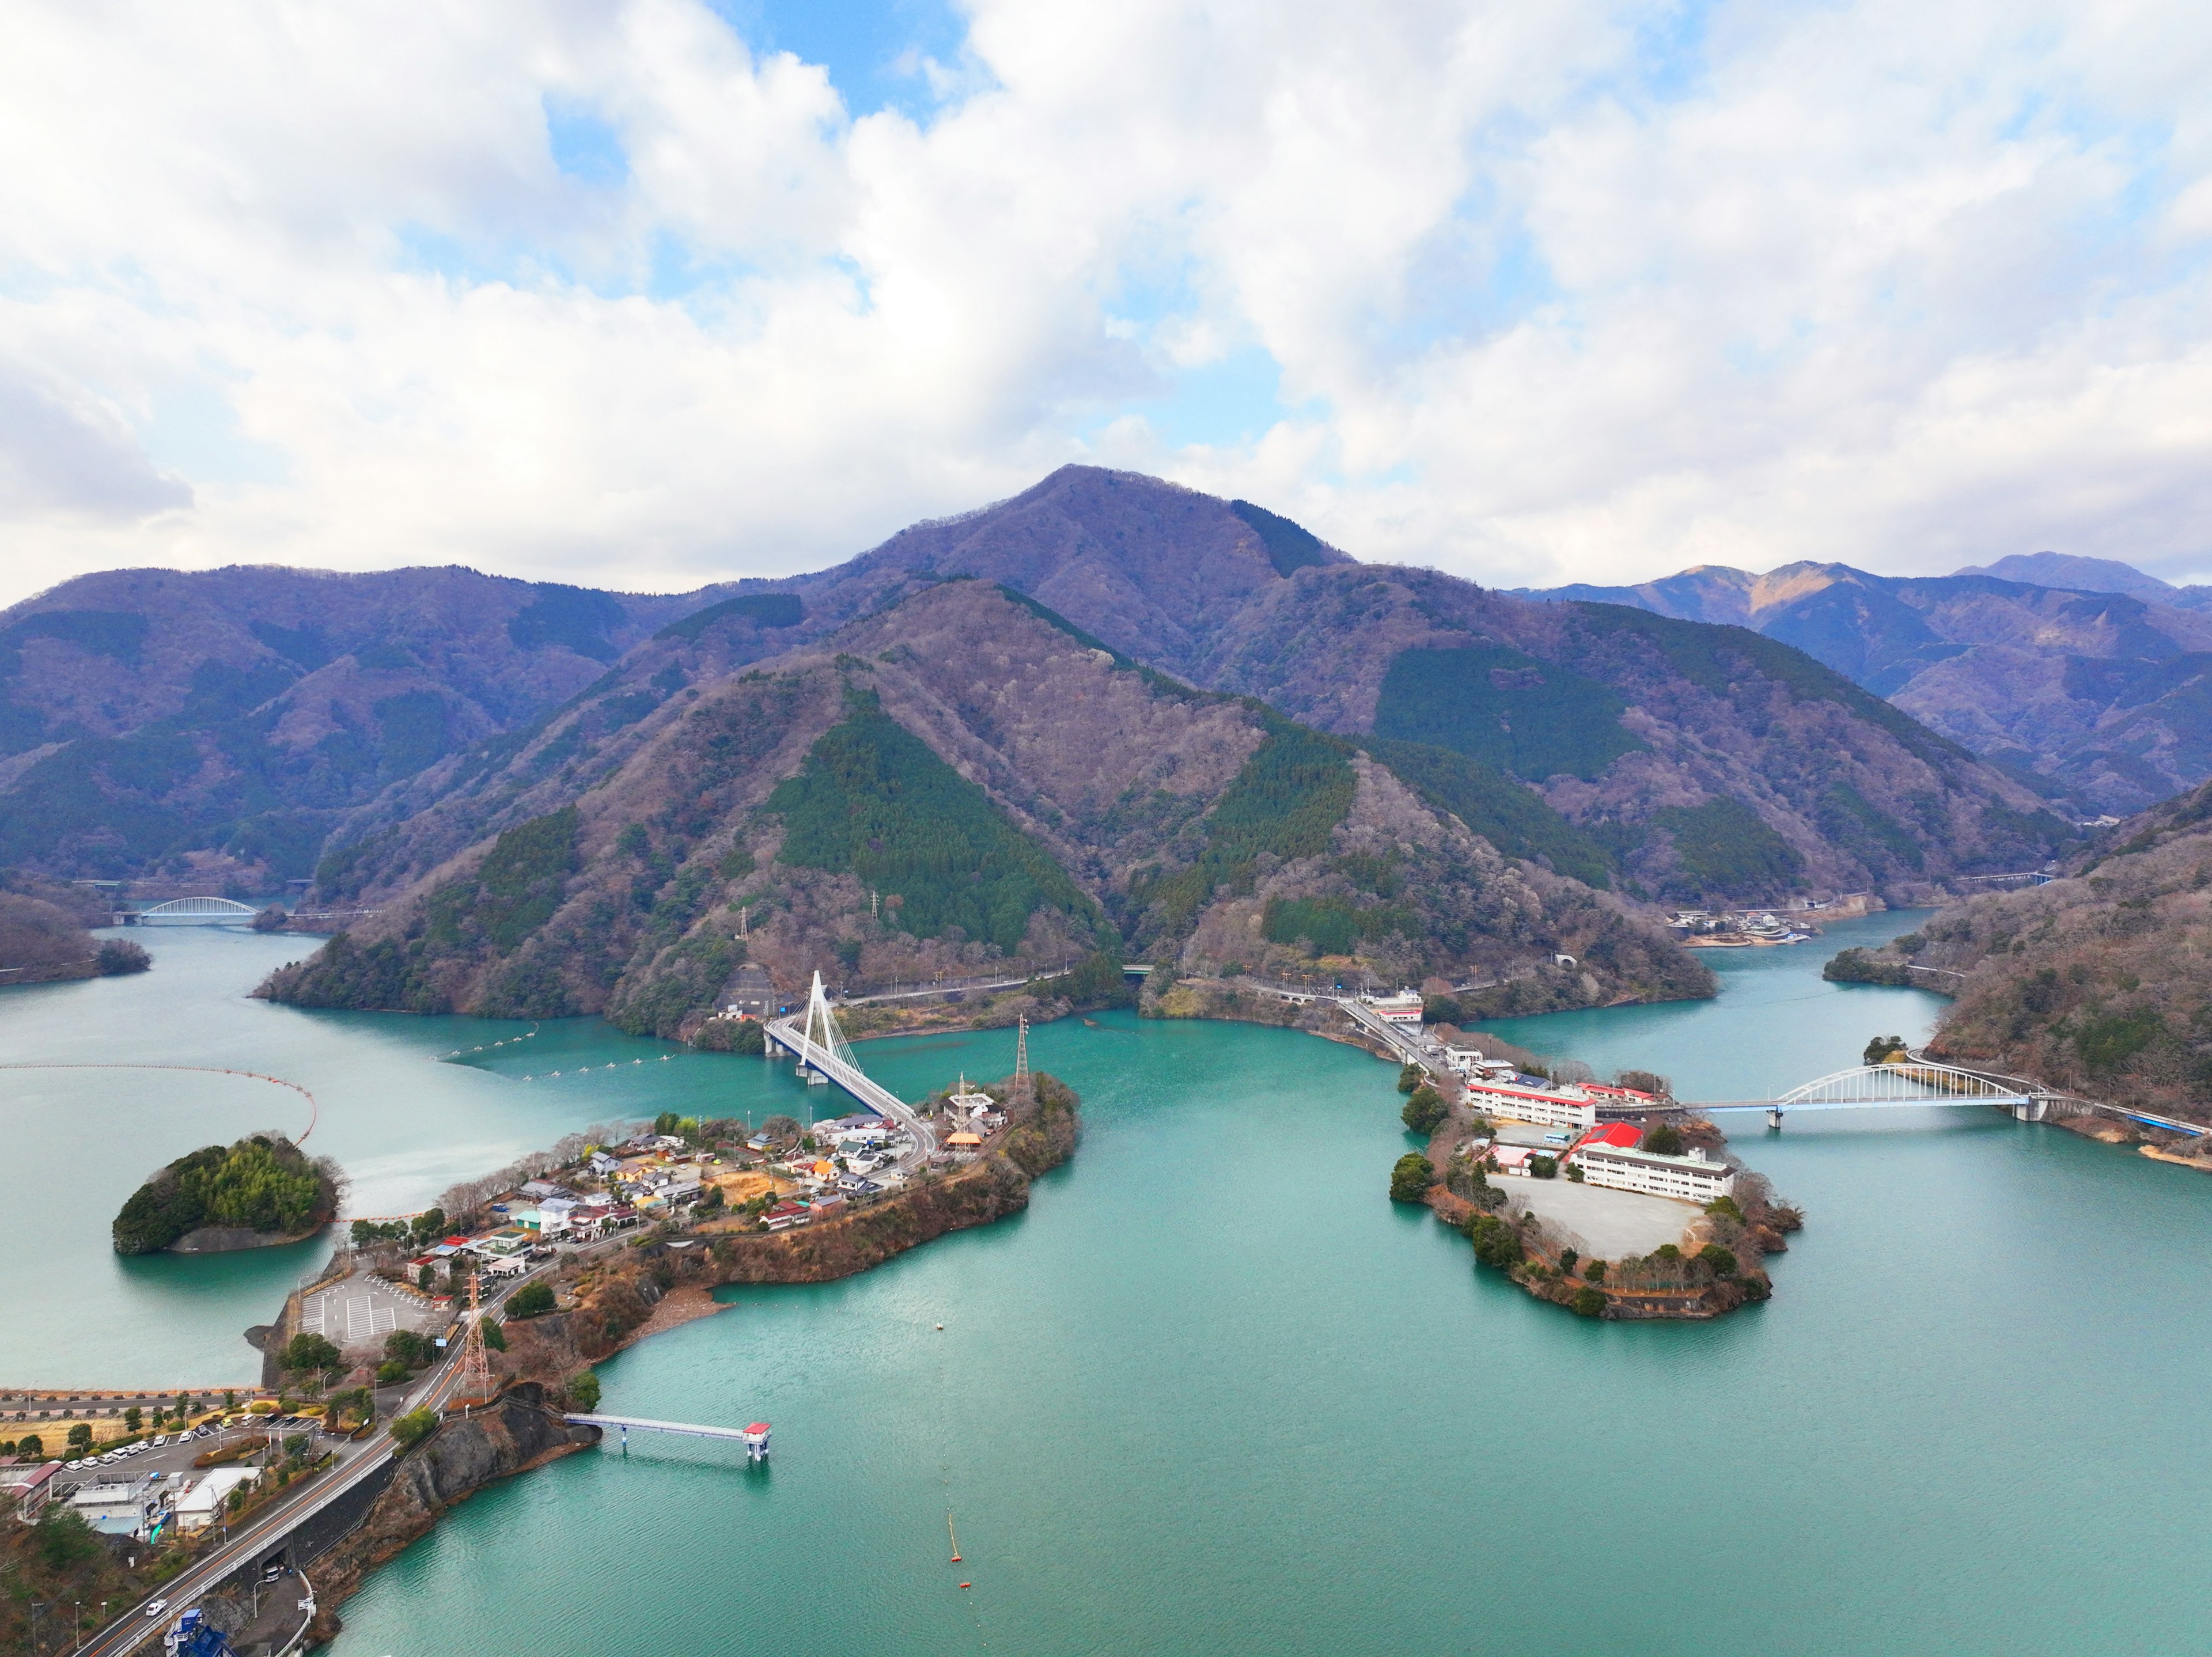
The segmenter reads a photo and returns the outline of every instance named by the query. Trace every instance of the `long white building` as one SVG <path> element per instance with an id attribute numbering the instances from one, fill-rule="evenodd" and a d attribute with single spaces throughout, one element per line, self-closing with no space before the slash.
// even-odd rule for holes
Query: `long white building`
<path id="1" fill-rule="evenodd" d="M 1680 1157 L 1594 1142 L 1577 1148 L 1570 1156 L 1571 1163 L 1580 1167 L 1589 1185 L 1686 1200 L 1702 1205 L 1732 1193 L 1735 1172 L 1724 1164 L 1707 1160 L 1702 1150 L 1693 1149 Z"/>
<path id="2" fill-rule="evenodd" d="M 1571 1126 L 1587 1129 L 1595 1126 L 1595 1102 L 1578 1089 L 1570 1087 L 1553 1091 L 1540 1091 L 1485 1081 L 1469 1081 L 1465 1096 L 1468 1107 L 1486 1116 L 1540 1125 Z"/>

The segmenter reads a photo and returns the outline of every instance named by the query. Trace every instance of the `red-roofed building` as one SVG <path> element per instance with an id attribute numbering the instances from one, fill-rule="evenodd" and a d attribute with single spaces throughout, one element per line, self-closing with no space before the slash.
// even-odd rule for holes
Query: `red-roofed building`
<path id="1" fill-rule="evenodd" d="M 1608 1146 L 1626 1150 L 1634 1149 L 1640 1141 L 1642 1130 L 1634 1123 L 1617 1122 L 1601 1126 L 1584 1134 L 1573 1149 L 1577 1151 L 1593 1146 Z"/>

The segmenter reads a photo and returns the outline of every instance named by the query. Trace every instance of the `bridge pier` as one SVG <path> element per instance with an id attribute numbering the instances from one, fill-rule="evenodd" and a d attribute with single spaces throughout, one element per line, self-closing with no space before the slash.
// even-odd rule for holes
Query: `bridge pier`
<path id="1" fill-rule="evenodd" d="M 1778 1108 L 1771 1108 L 1766 1111 L 1767 1125 L 1771 1130 L 1778 1130 L 1783 1126 L 1784 1112 Z"/>
<path id="2" fill-rule="evenodd" d="M 2017 1121 L 2039 1122 L 2046 1120 L 2049 1108 L 2049 1101 L 2038 1098 L 2014 1102 L 2010 1108 L 2010 1113 Z"/>

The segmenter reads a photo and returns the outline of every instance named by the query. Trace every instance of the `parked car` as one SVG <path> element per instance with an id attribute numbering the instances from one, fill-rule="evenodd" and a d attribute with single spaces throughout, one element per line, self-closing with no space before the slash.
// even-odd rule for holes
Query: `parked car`
<path id="1" fill-rule="evenodd" d="M 166 1435 L 156 1435 L 151 1442 L 152 1448 L 163 1448 L 170 1442 Z"/>

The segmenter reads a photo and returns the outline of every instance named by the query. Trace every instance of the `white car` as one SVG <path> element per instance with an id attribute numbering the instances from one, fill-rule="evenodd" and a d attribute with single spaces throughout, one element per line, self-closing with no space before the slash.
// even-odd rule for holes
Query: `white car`
<path id="1" fill-rule="evenodd" d="M 152 1448 L 163 1448 L 168 1443 L 168 1438 L 165 1434 L 155 1437 L 151 1442 Z"/>
<path id="2" fill-rule="evenodd" d="M 168 1601 L 165 1599 L 155 1599 L 147 1605 L 144 1615 L 148 1619 L 158 1618 L 167 1608 Z"/>
<path id="3" fill-rule="evenodd" d="M 72 1460 L 64 1463 L 66 1471 L 75 1471 L 79 1470 L 86 1465 L 82 1460 Z"/>

